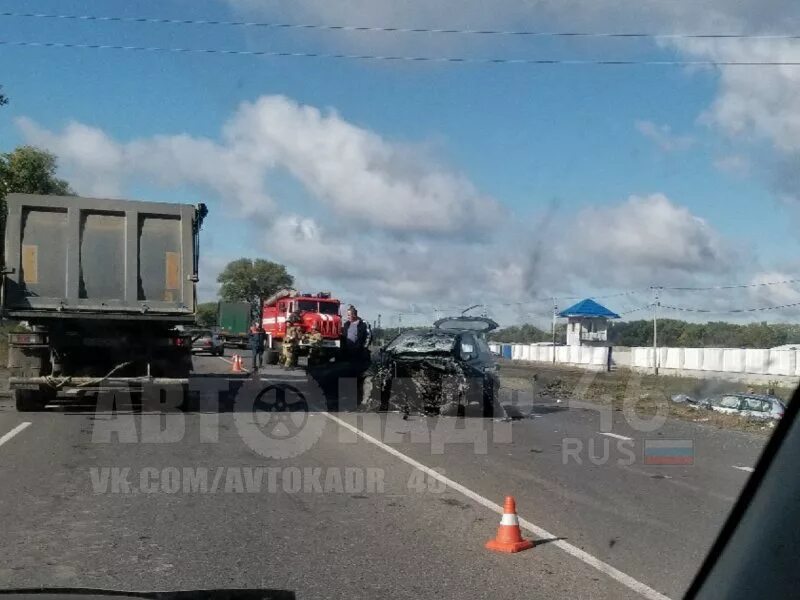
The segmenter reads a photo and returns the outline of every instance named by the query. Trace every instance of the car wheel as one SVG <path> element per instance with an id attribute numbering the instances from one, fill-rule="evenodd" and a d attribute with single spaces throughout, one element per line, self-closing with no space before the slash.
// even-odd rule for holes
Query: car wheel
<path id="1" fill-rule="evenodd" d="M 13 392 L 17 412 L 36 412 L 44 409 L 48 400 L 48 396 L 38 390 L 20 389 L 15 389 Z"/>
<path id="2" fill-rule="evenodd" d="M 266 363 L 270 365 L 277 365 L 279 356 L 278 352 L 274 350 L 268 350 L 266 353 Z"/>

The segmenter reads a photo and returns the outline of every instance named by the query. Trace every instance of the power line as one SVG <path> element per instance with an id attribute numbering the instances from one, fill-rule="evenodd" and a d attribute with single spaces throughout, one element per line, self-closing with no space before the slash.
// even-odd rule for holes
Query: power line
<path id="1" fill-rule="evenodd" d="M 343 25 L 312 23 L 293 23 L 192 19 L 177 19 L 150 17 L 134 17 L 32 13 L 2 12 L 0 17 L 54 19 L 63 20 L 136 23 L 183 25 L 246 27 L 272 29 L 290 29 L 359 32 L 413 33 L 460 35 L 479 35 L 545 37 L 618 38 L 671 39 L 741 39 L 764 40 L 793 40 L 800 39 L 800 34 L 756 34 L 734 33 L 669 33 L 635 32 L 545 31 L 527 30 L 470 29 Z"/>
<path id="2" fill-rule="evenodd" d="M 652 308 L 653 304 L 652 303 L 640 307 L 621 312 L 617 313 L 621 316 L 640 311 Z"/>
<path id="3" fill-rule="evenodd" d="M 795 302 L 782 305 L 741 309 L 719 310 L 699 308 L 679 307 L 662 304 L 660 304 L 660 307 L 672 310 L 685 312 L 723 314 L 733 314 L 755 312 L 776 310 L 800 306 L 800 302 Z"/>
<path id="4" fill-rule="evenodd" d="M 797 283 L 800 283 L 800 279 L 791 279 L 787 280 L 747 284 L 737 284 L 697 287 L 674 287 L 654 286 L 662 290 L 685 291 L 704 291 L 728 289 L 738 289 L 778 285 L 785 285 Z"/>
<path id="5" fill-rule="evenodd" d="M 402 62 L 449 63 L 468 64 L 549 65 L 590 66 L 647 66 L 712 67 L 735 66 L 750 67 L 785 66 L 800 66 L 800 61 L 725 61 L 703 60 L 629 60 L 607 59 L 557 59 L 433 56 L 410 56 L 279 51 L 259 50 L 234 50 L 220 49 L 98 44 L 56 42 L 0 40 L 0 45 L 22 47 L 62 48 L 81 49 L 135 51 L 161 53 L 206 54 L 244 56 L 293 57 Z"/>

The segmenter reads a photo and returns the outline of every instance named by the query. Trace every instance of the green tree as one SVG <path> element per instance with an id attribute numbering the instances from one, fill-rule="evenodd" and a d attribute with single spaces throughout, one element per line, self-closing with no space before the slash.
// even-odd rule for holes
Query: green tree
<path id="1" fill-rule="evenodd" d="M 216 280 L 221 284 L 219 295 L 223 301 L 234 302 L 247 302 L 256 303 L 283 288 L 293 286 L 294 279 L 287 271 L 284 265 L 263 259 L 240 258 L 227 264 Z"/>
<path id="2" fill-rule="evenodd" d="M 54 155 L 46 151 L 30 146 L 21 146 L 11 152 L 0 154 L 0 191 L 3 195 L 14 192 L 36 194 L 70 195 L 74 193 L 67 182 L 56 177 L 57 161 Z"/>
<path id="3" fill-rule="evenodd" d="M 217 302 L 206 302 L 198 305 L 196 316 L 196 324 L 202 327 L 212 327 L 217 325 L 217 316 L 218 306 Z"/>
<path id="4" fill-rule="evenodd" d="M 525 343 L 552 342 L 552 331 L 545 331 L 531 324 L 525 324 L 517 326 L 511 326 L 494 331 L 488 334 L 488 338 L 492 341 L 511 343 Z M 564 343 L 566 336 L 566 323 L 559 323 L 556 327 L 556 343 Z"/>
<path id="5" fill-rule="evenodd" d="M 30 146 L 22 146 L 8 153 L 0 153 L 0 238 L 4 235 L 7 210 L 5 198 L 6 194 L 15 192 L 24 193 L 67 195 L 73 193 L 67 182 L 56 177 L 57 164 L 55 155 Z M 0 239 L 0 264 L 4 263 L 3 251 L 4 241 Z M 7 98 L 0 93 L 0 104 L 7 103 Z"/>

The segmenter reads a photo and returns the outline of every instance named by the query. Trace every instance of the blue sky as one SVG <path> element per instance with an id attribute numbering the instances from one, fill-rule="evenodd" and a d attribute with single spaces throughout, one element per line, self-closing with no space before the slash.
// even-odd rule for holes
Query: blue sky
<path id="1" fill-rule="evenodd" d="M 242 204 L 188 175 L 166 185 L 146 169 L 108 175 L 119 178 L 121 196 L 183 202 L 209 201 L 213 210 L 207 233 L 208 251 L 204 296 L 213 294 L 212 278 L 224 260 L 242 255 L 262 255 L 286 262 L 306 285 L 333 288 L 375 310 L 405 311 L 407 306 L 523 300 L 532 289 L 511 282 L 501 291 L 490 277 L 500 269 L 508 279 L 525 267 L 531 239 L 558 246 L 536 284 L 541 293 L 591 292 L 668 282 L 747 281 L 765 272 L 785 273 L 798 249 L 794 206 L 778 196 L 763 157 L 786 152 L 785 143 L 751 125 L 752 131 L 731 135 L 726 122 L 707 118 L 718 100 L 732 94 L 723 71 L 647 66 L 633 67 L 409 64 L 327 59 L 185 55 L 107 50 L 0 47 L 0 83 L 13 102 L 0 111 L 0 151 L 31 141 L 62 151 L 63 175 L 79 184 L 88 177 L 80 149 L 64 146 L 64 126 L 73 121 L 99 131 L 116 145 L 182 134 L 217 142 L 243 102 L 255 103 L 261 97 L 283 97 L 294 107 L 313 107 L 381 140 L 415 162 L 411 173 L 446 173 L 469 182 L 477 197 L 491 198 L 504 220 L 487 234 L 461 227 L 451 242 L 431 238 L 429 232 L 361 220 L 347 196 L 346 184 L 331 190 L 297 174 L 297 153 L 264 171 L 265 187 L 276 206 L 264 210 L 261 218 L 243 217 Z M 421 34 L 342 33 L 208 26 L 190 26 L 0 17 L 0 40 L 120 44 L 142 46 L 488 56 L 695 58 L 718 50 L 658 46 L 651 42 L 525 40 L 462 36 L 455 40 Z M 336 20 L 317 2 L 298 2 L 294 9 L 271 2 L 97 2 L 0 0 L 0 11 L 176 18 L 360 24 L 448 26 L 448 12 L 358 11 L 358 2 L 348 2 Z M 703 232 L 678 228 L 675 244 L 694 244 L 699 234 L 713 237 L 699 252 L 715 265 L 704 265 L 689 251 L 685 264 L 633 261 L 630 278 L 620 275 L 626 264 L 616 256 L 609 262 L 617 272 L 606 276 L 577 268 L 564 276 L 572 261 L 609 251 L 637 253 L 628 243 L 607 248 L 599 229 L 612 239 L 619 234 L 597 209 L 613 211 L 633 196 L 645 199 L 658 193 L 667 198 L 677 218 L 705 220 Z M 291 240 L 278 247 L 269 243 L 271 229 L 291 217 L 315 221 L 296 235 L 318 235 L 336 254 L 371 255 L 377 273 L 384 264 L 386 276 L 354 274 L 337 262 L 328 278 L 301 260 L 293 265 Z M 438 289 L 418 270 L 399 270 L 397 276 L 421 279 L 405 293 L 392 291 L 392 246 L 412 246 L 415 260 L 472 261 L 463 267 L 478 286 L 446 280 L 447 290 Z M 495 16 L 467 8 L 459 18 L 474 27 L 545 25 L 569 29 L 569 13 L 528 11 L 502 2 Z M 642 29 L 673 30 L 686 17 L 667 14 L 654 22 L 641 15 Z M 570 245 L 576 218 L 592 230 L 592 247 Z M 573 28 L 609 27 L 608 16 L 585 15 Z M 551 202 L 558 208 L 547 232 L 537 231 Z M 487 254 L 503 257 L 497 265 L 484 262 Z M 35 133 L 19 124 L 21 117 L 35 124 Z M 384 208 L 387 212 L 404 210 L 403 201 Z M 661 138 L 642 130 L 667 132 Z"/>

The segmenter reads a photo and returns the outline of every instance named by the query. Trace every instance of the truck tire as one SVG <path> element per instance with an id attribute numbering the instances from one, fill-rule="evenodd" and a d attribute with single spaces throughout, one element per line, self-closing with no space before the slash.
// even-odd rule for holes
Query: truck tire
<path id="1" fill-rule="evenodd" d="M 270 365 L 277 365 L 278 363 L 279 355 L 277 351 L 273 350 L 266 350 L 266 363 Z"/>
<path id="2" fill-rule="evenodd" d="M 17 412 L 37 412 L 44 409 L 49 399 L 48 395 L 38 390 L 24 389 L 15 389 L 13 392 Z"/>

